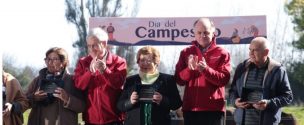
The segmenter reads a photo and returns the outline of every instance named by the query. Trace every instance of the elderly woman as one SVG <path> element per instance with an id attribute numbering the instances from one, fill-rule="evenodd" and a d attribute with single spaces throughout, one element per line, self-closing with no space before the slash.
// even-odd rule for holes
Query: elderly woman
<path id="1" fill-rule="evenodd" d="M 83 112 L 85 108 L 85 104 L 83 100 L 82 93 L 74 87 L 72 76 L 67 72 L 68 61 L 68 56 L 66 51 L 61 48 L 55 47 L 50 49 L 46 52 L 45 63 L 47 67 L 40 70 L 39 72 L 39 76 L 35 78 L 29 86 L 28 90 L 26 94 L 29 100 L 32 109 L 29 116 L 28 123 L 30 125 L 74 125 L 78 124 L 78 113 Z"/>
<path id="2" fill-rule="evenodd" d="M 22 90 L 21 86 L 19 82 L 15 77 L 10 74 L 3 71 L 2 72 L 2 77 L 3 83 L 2 87 L 3 93 L 3 113 L 2 111 L 3 119 L 3 125 L 21 125 L 23 122 L 23 114 L 22 114 L 28 107 L 28 102 L 24 92 Z"/>
<path id="3" fill-rule="evenodd" d="M 161 73 L 156 69 L 160 63 L 160 54 L 154 47 L 148 46 L 140 49 L 137 54 L 137 63 L 140 69 L 139 74 L 132 76 L 128 77 L 125 83 L 123 91 L 120 97 L 117 105 L 119 110 L 126 112 L 126 116 L 125 125 L 170 125 L 170 118 L 169 114 L 170 110 L 175 110 L 179 108 L 182 103 L 177 88 L 176 83 L 172 75 Z"/>

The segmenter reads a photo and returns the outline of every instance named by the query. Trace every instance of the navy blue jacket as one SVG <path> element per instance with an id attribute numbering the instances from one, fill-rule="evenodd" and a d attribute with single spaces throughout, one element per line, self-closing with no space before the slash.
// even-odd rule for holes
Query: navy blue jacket
<path id="1" fill-rule="evenodd" d="M 266 109 L 262 111 L 261 116 L 261 122 L 263 122 L 259 125 L 278 125 L 281 119 L 281 111 L 282 113 L 281 107 L 285 106 L 291 103 L 292 102 L 293 96 L 292 92 L 288 78 L 286 69 L 279 63 L 269 58 L 269 63 L 264 77 L 264 81 L 263 99 L 269 100 L 268 101 Z M 231 88 L 229 91 L 229 97 L 231 104 L 235 105 L 235 101 L 236 99 L 241 97 L 242 92 L 242 88 L 244 85 L 247 78 L 249 64 L 253 62 L 249 62 L 251 60 L 247 60 L 240 64 L 239 64 L 235 72 L 234 78 L 233 79 Z M 237 125 L 241 125 L 241 124 L 243 120 L 243 115 L 244 109 L 238 108 L 237 108 L 234 113 L 234 118 Z"/>

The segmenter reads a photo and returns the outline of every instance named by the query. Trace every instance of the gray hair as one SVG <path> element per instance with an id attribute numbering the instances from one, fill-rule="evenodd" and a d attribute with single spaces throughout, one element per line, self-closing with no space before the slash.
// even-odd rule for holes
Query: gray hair
<path id="1" fill-rule="evenodd" d="M 89 37 L 94 37 L 98 39 L 99 41 L 100 42 L 105 41 L 107 44 L 108 39 L 108 35 L 107 32 L 102 29 L 98 27 L 94 27 L 96 28 L 91 29 L 88 34 L 86 39 L 91 38 Z"/>
<path id="2" fill-rule="evenodd" d="M 269 43 L 268 39 L 267 39 L 263 37 L 258 37 L 254 38 L 251 42 L 253 43 L 254 42 L 258 43 L 261 48 L 264 49 L 269 49 Z"/>
<path id="3" fill-rule="evenodd" d="M 210 27 L 212 31 L 215 32 L 215 26 L 212 20 L 211 20 L 208 18 L 202 17 L 198 19 L 194 22 L 193 27 L 195 27 L 198 22 L 204 23 L 207 24 L 205 23 L 210 23 L 210 26 L 209 29 Z"/>

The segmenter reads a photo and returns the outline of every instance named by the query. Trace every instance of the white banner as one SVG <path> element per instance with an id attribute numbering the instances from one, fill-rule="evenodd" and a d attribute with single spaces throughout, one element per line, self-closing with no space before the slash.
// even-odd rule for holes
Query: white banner
<path id="1" fill-rule="evenodd" d="M 109 38 L 109 44 L 116 45 L 187 45 L 191 43 L 194 39 L 193 24 L 200 17 L 195 17 L 157 18 L 128 18 L 106 17 L 95 17 L 89 19 L 89 28 L 98 27 L 102 28 L 108 32 Z M 209 17 L 214 23 L 216 27 L 217 44 L 248 44 L 254 37 L 261 36 L 266 37 L 267 33 L 266 28 L 266 16 L 235 16 L 231 17 Z"/>

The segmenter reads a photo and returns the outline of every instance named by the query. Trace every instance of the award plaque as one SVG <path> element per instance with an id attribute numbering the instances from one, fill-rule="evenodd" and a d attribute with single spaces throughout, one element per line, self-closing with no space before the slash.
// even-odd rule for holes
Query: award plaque
<path id="1" fill-rule="evenodd" d="M 40 87 L 40 89 L 47 93 L 54 93 L 56 88 L 58 87 L 56 83 L 52 82 L 43 82 Z"/>
<path id="2" fill-rule="evenodd" d="M 152 102 L 155 89 L 154 89 L 152 85 L 141 85 L 139 91 L 138 89 L 139 93 L 139 100 L 141 101 L 148 102 Z"/>
<path id="3" fill-rule="evenodd" d="M 263 99 L 263 93 L 262 89 L 258 88 L 252 89 L 254 88 L 244 88 L 242 89 L 241 102 L 245 102 L 253 104 L 258 102 Z"/>

